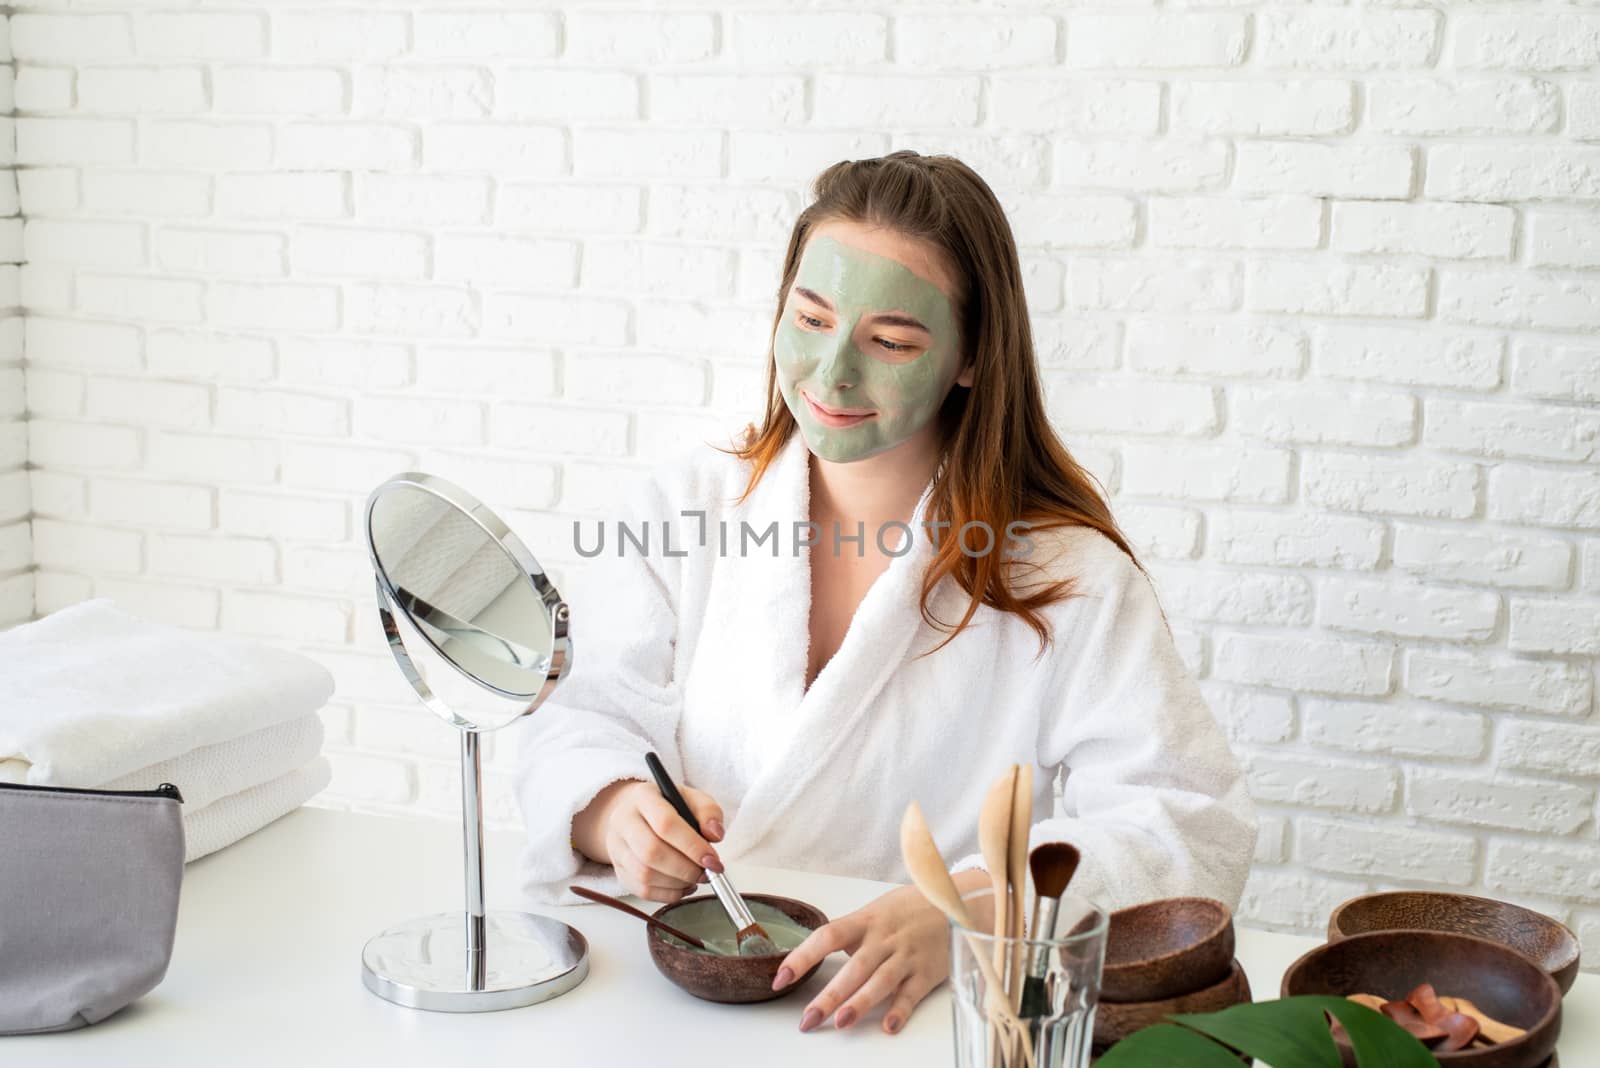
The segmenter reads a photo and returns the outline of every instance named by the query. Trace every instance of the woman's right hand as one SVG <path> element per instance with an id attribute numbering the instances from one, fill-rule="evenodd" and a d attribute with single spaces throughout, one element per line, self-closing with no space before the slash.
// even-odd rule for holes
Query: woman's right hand
<path id="1" fill-rule="evenodd" d="M 574 819 L 574 841 L 581 852 L 598 862 L 612 864 L 626 891 L 650 901 L 673 903 L 689 895 L 699 883 L 706 881 L 704 869 L 721 872 L 723 866 L 711 843 L 724 837 L 723 813 L 712 797 L 687 785 L 678 787 L 706 835 L 697 834 L 664 797 L 654 783 L 632 780 L 609 785 Z"/>

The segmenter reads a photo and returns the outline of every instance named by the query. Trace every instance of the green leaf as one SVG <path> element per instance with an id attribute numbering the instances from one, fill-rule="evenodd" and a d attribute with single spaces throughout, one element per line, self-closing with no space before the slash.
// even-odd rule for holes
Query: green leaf
<path id="1" fill-rule="evenodd" d="M 1437 1068 L 1437 1060 L 1420 1041 L 1389 1018 L 1368 1007 L 1344 998 L 1326 996 L 1319 998 L 1304 996 L 1295 1000 L 1320 1000 L 1324 1009 L 1335 1016 L 1347 1031 L 1361 1068 Z"/>
<path id="2" fill-rule="evenodd" d="M 1340 1068 L 1341 1062 L 1322 1008 L 1292 998 L 1274 1001 L 1242 1004 L 1209 1014 L 1183 1014 L 1169 1017 L 1178 1024 L 1191 1028 L 1277 1068 Z"/>
<path id="3" fill-rule="evenodd" d="M 1144 1028 L 1126 1037 L 1095 1062 L 1095 1068 L 1170 1068 L 1176 1064 L 1186 1068 L 1242 1068 L 1243 1062 L 1231 1051 L 1196 1032 L 1170 1024 L 1163 1023 Z"/>
<path id="4" fill-rule="evenodd" d="M 1209 1014 L 1184 1014 L 1168 1017 L 1176 1023 L 1157 1024 L 1126 1037 L 1097 1062 L 1097 1068 L 1171 1068 L 1175 1063 L 1196 1068 L 1232 1068 L 1240 1063 L 1231 1051 L 1239 1051 L 1272 1068 L 1340 1068 L 1341 1061 L 1325 1014 L 1331 1014 L 1347 1028 L 1360 1068 L 1437 1068 L 1437 1062 L 1419 1040 L 1378 1012 L 1344 998 L 1329 996 L 1301 996 L 1240 1005 Z"/>

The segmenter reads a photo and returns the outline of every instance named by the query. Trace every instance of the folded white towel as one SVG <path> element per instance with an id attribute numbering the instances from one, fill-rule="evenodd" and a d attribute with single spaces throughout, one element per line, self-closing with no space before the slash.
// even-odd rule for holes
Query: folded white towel
<path id="1" fill-rule="evenodd" d="M 147 790 L 168 782 L 180 787 L 188 811 L 202 809 L 217 800 L 280 777 L 311 762 L 320 753 L 326 730 L 319 715 L 315 713 L 210 746 L 206 746 L 104 783 L 75 783 L 79 786 L 118 790 Z M 0 761 L 0 782 L 26 783 L 30 765 L 17 760 Z"/>
<path id="2" fill-rule="evenodd" d="M 201 809 L 185 812 L 186 862 L 195 860 L 232 844 L 298 808 L 328 786 L 331 780 L 331 766 L 326 757 L 317 756 L 312 762 L 277 778 L 215 801 Z"/>
<path id="3" fill-rule="evenodd" d="M 334 692 L 330 672 L 309 657 L 250 639 L 171 626 L 129 614 L 104 597 L 66 607 L 39 620 L 0 633 L 0 759 L 29 764 L 25 781 L 38 784 L 100 785 L 175 758 L 317 712 Z"/>

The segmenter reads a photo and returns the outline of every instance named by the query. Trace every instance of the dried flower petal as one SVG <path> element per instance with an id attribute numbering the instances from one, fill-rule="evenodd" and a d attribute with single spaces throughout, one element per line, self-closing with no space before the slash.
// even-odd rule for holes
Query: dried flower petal
<path id="1" fill-rule="evenodd" d="M 1445 997 L 1440 999 L 1445 1006 L 1455 1012 L 1462 1013 L 1475 1019 L 1479 1026 L 1478 1040 L 1486 1044 L 1502 1044 L 1523 1037 L 1527 1032 L 1523 1029 L 1502 1022 L 1486 1014 L 1468 999 Z"/>
<path id="2" fill-rule="evenodd" d="M 1424 1043 L 1442 1040 L 1448 1034 L 1444 1029 L 1424 1021 L 1410 1003 L 1405 1001 L 1386 1002 L 1379 1010 Z"/>
<path id="3" fill-rule="evenodd" d="M 1479 1029 L 1477 1021 L 1471 1017 L 1460 1013 L 1447 1013 L 1435 1021 L 1433 1025 L 1442 1028 L 1447 1033 L 1447 1037 L 1436 1049 L 1440 1051 L 1452 1051 L 1464 1048 L 1477 1036 Z"/>
<path id="4" fill-rule="evenodd" d="M 1405 1000 L 1413 1006 L 1424 1021 L 1431 1023 L 1436 1023 L 1450 1012 L 1439 1001 L 1434 988 L 1431 984 L 1423 983 L 1410 992 Z"/>

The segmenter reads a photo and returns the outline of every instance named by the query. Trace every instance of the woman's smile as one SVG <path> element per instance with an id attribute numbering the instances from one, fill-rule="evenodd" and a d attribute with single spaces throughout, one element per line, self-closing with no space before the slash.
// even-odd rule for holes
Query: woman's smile
<path id="1" fill-rule="evenodd" d="M 819 404 L 807 391 L 801 390 L 800 392 L 817 421 L 823 425 L 832 428 L 842 428 L 856 425 L 877 414 L 871 410 L 832 409 Z"/>

